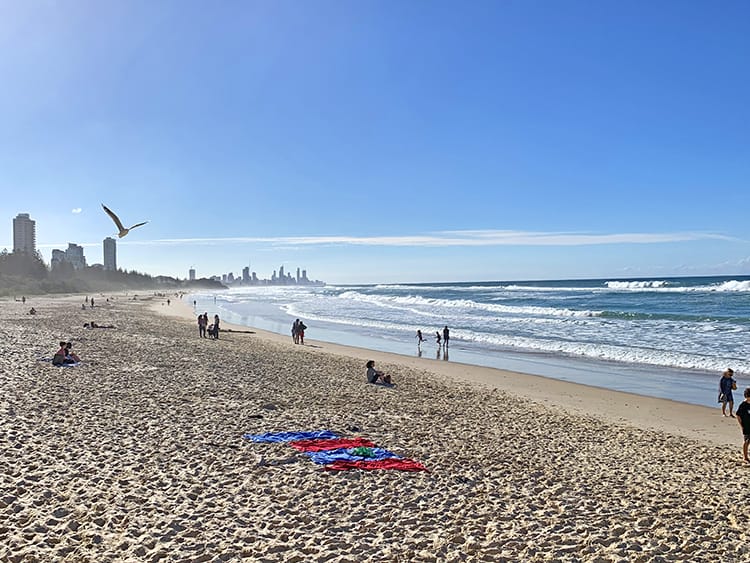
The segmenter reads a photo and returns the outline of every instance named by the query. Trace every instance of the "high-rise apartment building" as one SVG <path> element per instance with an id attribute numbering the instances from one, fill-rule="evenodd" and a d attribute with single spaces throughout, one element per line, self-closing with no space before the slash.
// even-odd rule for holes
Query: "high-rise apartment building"
<path id="1" fill-rule="evenodd" d="M 83 251 L 83 247 L 74 243 L 68 243 L 68 247 L 65 253 L 65 261 L 72 264 L 74 269 L 78 270 L 86 267 L 86 260 Z"/>
<path id="2" fill-rule="evenodd" d="M 116 241 L 113 237 L 108 237 L 103 240 L 103 264 L 104 270 L 111 271 L 117 271 L 116 252 Z"/>
<path id="3" fill-rule="evenodd" d="M 194 268 L 190 268 L 192 269 L 189 269 L 189 280 L 191 281 L 195 281 L 196 273 L 195 269 Z"/>
<path id="4" fill-rule="evenodd" d="M 13 219 L 13 233 L 14 239 L 13 252 L 24 252 L 30 254 L 34 254 L 36 250 L 35 231 L 35 221 L 31 220 L 28 213 L 20 213 Z"/>

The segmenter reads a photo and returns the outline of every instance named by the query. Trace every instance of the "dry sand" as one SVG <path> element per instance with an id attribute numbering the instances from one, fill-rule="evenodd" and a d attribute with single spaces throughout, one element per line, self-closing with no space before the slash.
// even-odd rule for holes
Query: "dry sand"
<path id="1" fill-rule="evenodd" d="M 0 561 L 285 561 L 707 561 L 750 561 L 749 515 L 746 488 L 750 470 L 741 463 L 741 435 L 736 423 L 709 409 L 484 368 L 384 354 L 312 341 L 305 346 L 293 346 L 291 339 L 265 333 L 223 333 L 218 341 L 199 339 L 191 310 L 178 301 L 97 298 L 97 309 L 81 311 L 82 296 L 62 299 L 32 299 L 25 304 L 0 301 L 0 387 Z M 363 471 L 327 472 L 285 444 L 255 444 L 241 438 L 245 432 L 331 429 L 345 436 L 363 436 L 392 451 L 425 464 L 430 472 Z M 85 363 L 75 368 L 57 368 L 36 358 L 52 356 L 59 340 L 72 340 Z M 364 359 L 372 357 L 399 385 L 392 389 L 364 384 Z M 116 325 L 116 329 L 83 329 L 84 321 Z"/>

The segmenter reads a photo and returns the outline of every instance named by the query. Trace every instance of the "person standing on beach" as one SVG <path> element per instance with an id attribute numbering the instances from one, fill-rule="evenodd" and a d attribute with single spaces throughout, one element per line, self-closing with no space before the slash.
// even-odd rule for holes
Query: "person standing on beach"
<path id="1" fill-rule="evenodd" d="M 723 416 L 734 417 L 733 410 L 734 403 L 732 391 L 737 388 L 736 382 L 733 378 L 734 372 L 731 368 L 727 368 L 722 375 L 719 384 L 719 401 L 722 405 L 722 412 Z M 727 403 L 729 406 L 729 415 L 726 411 Z"/>
<path id="2" fill-rule="evenodd" d="M 214 338 L 217 339 L 219 338 L 219 331 L 220 319 L 218 315 L 219 314 L 215 314 L 214 319 Z"/>
<path id="3" fill-rule="evenodd" d="M 418 329 L 416 335 L 417 340 L 418 344 L 418 347 L 421 347 L 422 342 L 426 341 L 425 340 L 422 334 L 421 330 Z"/>
<path id="4" fill-rule="evenodd" d="M 307 327 L 302 321 L 299 321 L 297 329 L 298 341 L 299 344 L 304 345 L 304 339 L 305 331 Z"/>
<path id="5" fill-rule="evenodd" d="M 739 406 L 736 412 L 738 422 L 742 431 L 744 439 L 743 448 L 743 458 L 746 463 L 750 463 L 750 459 L 748 456 L 748 448 L 750 445 L 750 386 L 744 390 L 744 401 Z"/>
<path id="6" fill-rule="evenodd" d="M 450 334 L 449 336 L 449 329 L 447 325 L 446 325 L 443 330 L 443 344 L 446 349 L 448 346 Z"/>
<path id="7" fill-rule="evenodd" d="M 299 342 L 299 326 L 300 320 L 296 319 L 293 323 L 292 325 L 291 332 L 294 344 L 298 344 Z"/>
<path id="8" fill-rule="evenodd" d="M 207 317 L 207 313 L 205 314 L 199 314 L 198 319 L 199 337 L 206 338 Z"/>
<path id="9" fill-rule="evenodd" d="M 441 345 L 441 336 L 439 331 L 436 331 L 436 341 L 439 348 Z"/>

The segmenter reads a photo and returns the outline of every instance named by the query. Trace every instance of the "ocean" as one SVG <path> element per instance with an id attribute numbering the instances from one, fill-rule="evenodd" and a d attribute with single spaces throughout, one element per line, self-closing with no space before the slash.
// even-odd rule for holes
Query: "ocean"
<path id="1" fill-rule="evenodd" d="M 707 406 L 716 406 L 719 376 L 726 367 L 733 367 L 740 389 L 738 403 L 743 389 L 750 381 L 750 276 L 735 277 L 693 277 L 617 280 L 582 280 L 356 285 L 238 287 L 215 293 L 197 293 L 185 298 L 198 301 L 198 312 L 218 313 L 225 321 L 289 335 L 293 320 L 300 317 L 308 327 L 306 338 L 420 357 L 430 360 L 450 361 L 501 368 L 601 387 Z M 435 333 L 448 325 L 451 337 L 448 352 L 436 345 Z M 420 329 L 428 341 L 417 347 L 416 330 Z"/>

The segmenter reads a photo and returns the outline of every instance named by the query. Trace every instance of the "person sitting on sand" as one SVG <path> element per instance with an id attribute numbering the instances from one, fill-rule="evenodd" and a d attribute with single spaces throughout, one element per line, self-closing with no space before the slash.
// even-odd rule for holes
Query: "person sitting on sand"
<path id="1" fill-rule="evenodd" d="M 379 379 L 385 384 L 390 385 L 392 384 L 390 375 L 384 373 L 375 369 L 374 364 L 375 364 L 374 360 L 370 360 L 366 363 L 367 373 L 366 371 L 367 379 L 368 383 L 376 384 Z"/>
<path id="2" fill-rule="evenodd" d="M 80 362 L 80 358 L 72 351 L 72 343 L 68 341 L 65 345 L 66 355 L 66 360 L 71 360 L 65 363 L 76 363 Z"/>
<path id="3" fill-rule="evenodd" d="M 750 463 L 750 459 L 748 456 L 748 448 L 750 445 L 750 386 L 744 390 L 744 401 L 739 406 L 736 412 L 738 422 L 742 430 L 744 439 L 743 448 L 743 455 L 745 463 Z"/>
<path id="4" fill-rule="evenodd" d="M 722 375 L 719 384 L 719 401 L 722 405 L 722 412 L 723 416 L 734 417 L 733 410 L 734 403 L 732 391 L 737 388 L 736 382 L 733 378 L 734 371 L 730 368 L 727 368 Z M 726 410 L 727 404 L 729 404 L 729 411 L 728 416 Z"/>
<path id="5" fill-rule="evenodd" d="M 34 307 L 32 307 L 29 312 L 30 315 L 35 315 L 36 313 L 36 311 Z"/>
<path id="6" fill-rule="evenodd" d="M 77 355 L 73 354 L 70 350 L 71 343 L 62 341 L 60 343 L 60 348 L 53 357 L 52 362 L 53 365 L 60 366 L 70 364 L 74 364 L 80 360 Z"/>
<path id="7" fill-rule="evenodd" d="M 66 351 L 66 342 L 62 341 L 59 344 L 60 348 L 54 355 L 52 361 L 52 365 L 62 365 L 65 363 Z"/>

